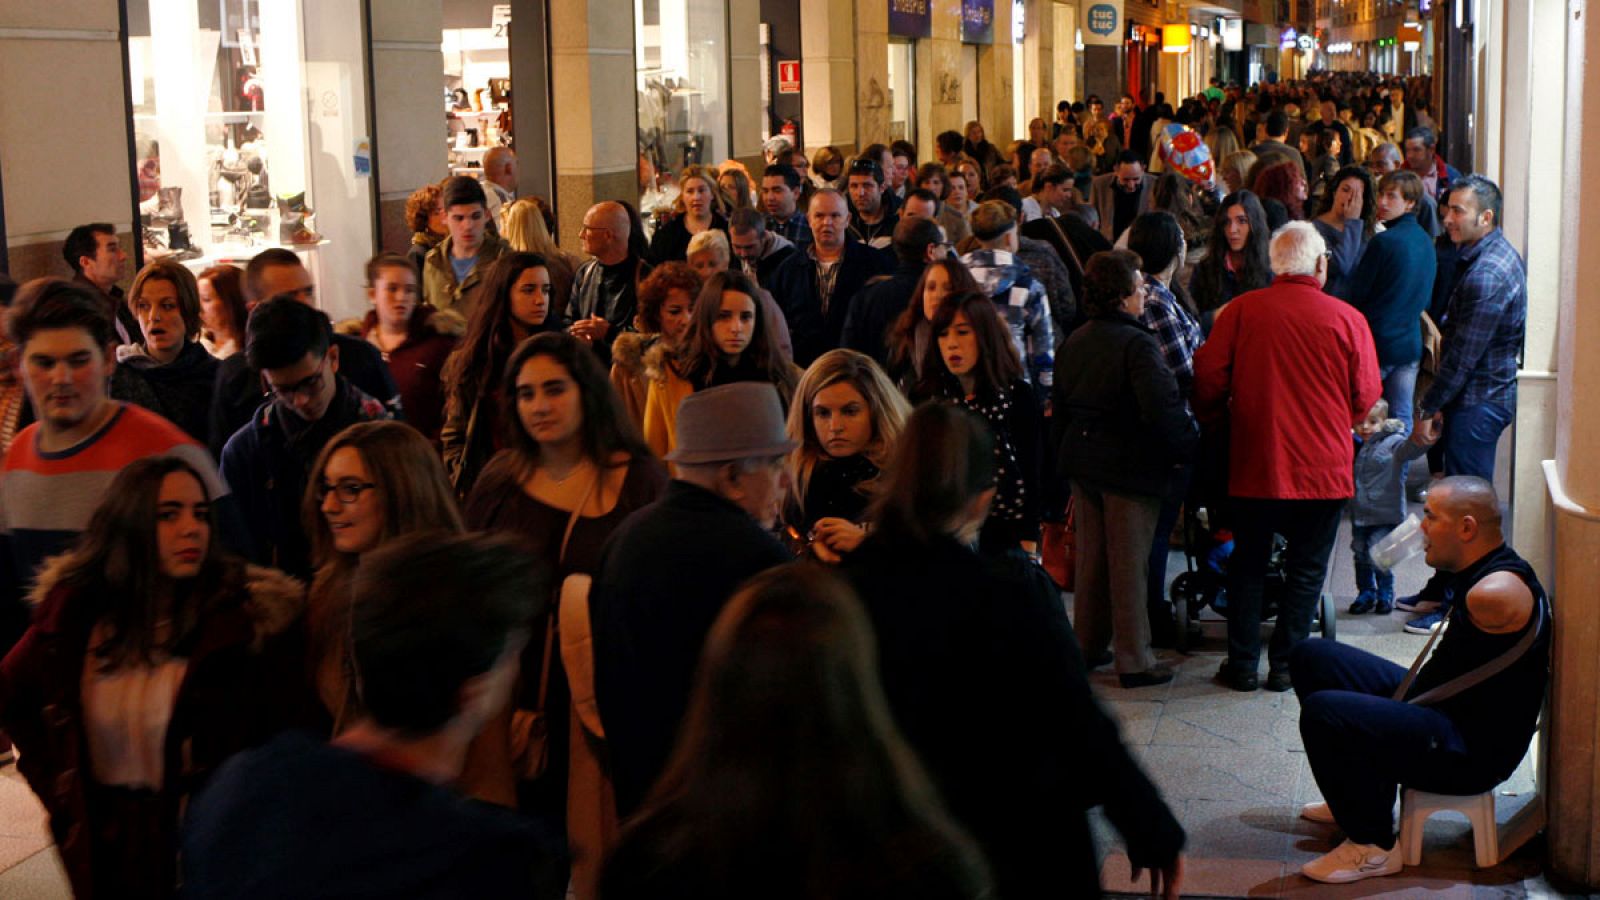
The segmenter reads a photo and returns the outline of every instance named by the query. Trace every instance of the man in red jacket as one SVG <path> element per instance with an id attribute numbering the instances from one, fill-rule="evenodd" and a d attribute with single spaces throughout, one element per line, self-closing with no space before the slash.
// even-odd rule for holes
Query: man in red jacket
<path id="1" fill-rule="evenodd" d="M 1229 656 L 1218 676 L 1223 683 L 1243 692 L 1257 689 L 1263 585 L 1275 533 L 1287 539 L 1287 589 L 1269 647 L 1268 690 L 1289 690 L 1288 658 L 1293 647 L 1308 636 L 1313 611 L 1322 588 L 1343 505 L 1353 494 L 1353 425 L 1362 420 L 1382 392 L 1373 340 L 1366 320 L 1356 309 L 1321 291 L 1329 270 L 1325 241 L 1308 222 L 1285 225 L 1272 239 L 1270 252 L 1275 281 L 1267 287 L 1243 294 L 1221 309 L 1210 337 L 1195 353 L 1193 407 L 1203 426 L 1229 429 L 1229 494 L 1235 543 L 1229 569 Z"/>

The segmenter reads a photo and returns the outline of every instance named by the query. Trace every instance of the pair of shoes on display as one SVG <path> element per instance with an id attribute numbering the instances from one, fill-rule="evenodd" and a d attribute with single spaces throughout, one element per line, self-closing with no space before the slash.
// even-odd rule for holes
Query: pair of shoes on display
<path id="1" fill-rule="evenodd" d="M 1224 662 L 1214 678 L 1216 682 L 1239 692 L 1255 692 L 1259 687 L 1259 677 L 1255 671 L 1248 671 L 1234 666 L 1230 663 Z"/>
<path id="2" fill-rule="evenodd" d="M 1378 600 L 1377 592 L 1373 589 L 1362 589 L 1348 609 L 1349 613 L 1355 615 L 1367 614 L 1375 610 Z"/>
<path id="3" fill-rule="evenodd" d="M 1332 851 L 1303 865 L 1301 873 L 1314 881 L 1332 884 L 1345 884 L 1370 878 L 1397 874 L 1403 870 L 1403 864 L 1398 845 L 1386 850 L 1375 845 L 1359 844 L 1347 839 Z"/>
<path id="4" fill-rule="evenodd" d="M 1439 601 L 1425 598 L 1422 593 L 1400 598 L 1393 603 L 1395 609 L 1419 614 L 1431 612 L 1438 609 L 1441 605 Z"/>
<path id="5" fill-rule="evenodd" d="M 1442 626 L 1445 616 L 1444 611 L 1436 609 L 1416 617 L 1408 621 L 1403 628 L 1405 633 L 1417 635 L 1431 635 Z"/>
<path id="6" fill-rule="evenodd" d="M 1175 673 L 1170 667 L 1158 664 L 1147 670 L 1141 672 L 1121 673 L 1118 676 L 1120 686 L 1127 689 L 1153 686 L 1167 683 L 1173 680 Z"/>

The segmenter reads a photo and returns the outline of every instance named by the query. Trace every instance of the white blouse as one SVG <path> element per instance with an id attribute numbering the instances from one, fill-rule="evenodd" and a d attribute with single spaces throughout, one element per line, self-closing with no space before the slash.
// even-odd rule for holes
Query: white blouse
<path id="1" fill-rule="evenodd" d="M 163 786 L 165 741 L 177 694 L 185 675 L 188 661 L 179 657 L 153 666 L 141 664 L 101 671 L 100 661 L 93 652 L 86 655 L 81 685 L 81 700 L 92 775 L 97 783 L 110 786 L 159 790 Z M 98 647 L 109 633 L 109 626 L 103 622 L 94 629 L 89 646 Z"/>

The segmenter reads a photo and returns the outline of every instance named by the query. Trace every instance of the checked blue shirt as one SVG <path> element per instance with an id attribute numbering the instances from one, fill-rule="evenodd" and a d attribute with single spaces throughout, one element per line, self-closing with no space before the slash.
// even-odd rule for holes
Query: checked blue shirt
<path id="1" fill-rule="evenodd" d="M 1524 343 L 1527 307 L 1526 264 L 1498 227 L 1471 246 L 1459 248 L 1458 276 L 1440 327 L 1442 334 L 1442 352 L 1436 379 L 1418 407 L 1417 418 L 1427 417 L 1445 408 L 1463 408 L 1492 402 L 1514 413 L 1518 359 Z"/>
<path id="2" fill-rule="evenodd" d="M 1201 326 L 1169 289 L 1154 278 L 1146 275 L 1145 282 L 1148 287 L 1146 302 L 1141 318 L 1141 323 L 1154 331 L 1159 342 L 1163 359 L 1175 377 L 1181 396 L 1187 401 L 1191 395 L 1194 381 L 1193 356 L 1203 340 Z"/>

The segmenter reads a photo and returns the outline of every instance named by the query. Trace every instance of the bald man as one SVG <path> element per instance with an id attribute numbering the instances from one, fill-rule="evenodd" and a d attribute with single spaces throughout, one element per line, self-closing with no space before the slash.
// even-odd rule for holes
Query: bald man
<path id="1" fill-rule="evenodd" d="M 621 204 L 607 200 L 586 211 L 579 237 L 582 250 L 591 258 L 580 266 L 574 278 L 572 293 L 563 317 L 563 324 L 571 334 L 591 346 L 604 363 L 610 364 L 610 346 L 620 331 L 631 328 L 637 306 L 637 286 L 650 271 L 650 266 L 633 251 L 631 216 Z"/>
<path id="2" fill-rule="evenodd" d="M 498 202 L 494 203 L 496 207 L 510 202 L 516 198 L 518 182 L 518 168 L 516 155 L 510 147 L 497 146 L 487 150 L 482 161 L 484 183 L 496 196 Z"/>
<path id="3" fill-rule="evenodd" d="M 1342 883 L 1397 873 L 1402 867 L 1400 848 L 1395 846 L 1393 808 L 1399 786 L 1452 795 L 1485 793 L 1508 778 L 1525 756 L 1544 697 L 1549 668 L 1550 609 L 1533 568 L 1503 542 L 1498 499 L 1492 486 L 1480 477 L 1458 476 L 1442 479 L 1428 493 L 1421 525 L 1427 563 L 1446 576 L 1456 603 L 1433 652 L 1411 680 L 1402 666 L 1331 640 L 1308 640 L 1297 646 L 1290 660 L 1291 678 L 1301 704 L 1300 730 L 1310 766 L 1326 802 L 1306 805 L 1301 816 L 1316 823 L 1337 824 L 1348 838 L 1330 853 L 1303 866 L 1302 873 L 1319 882 Z"/>

